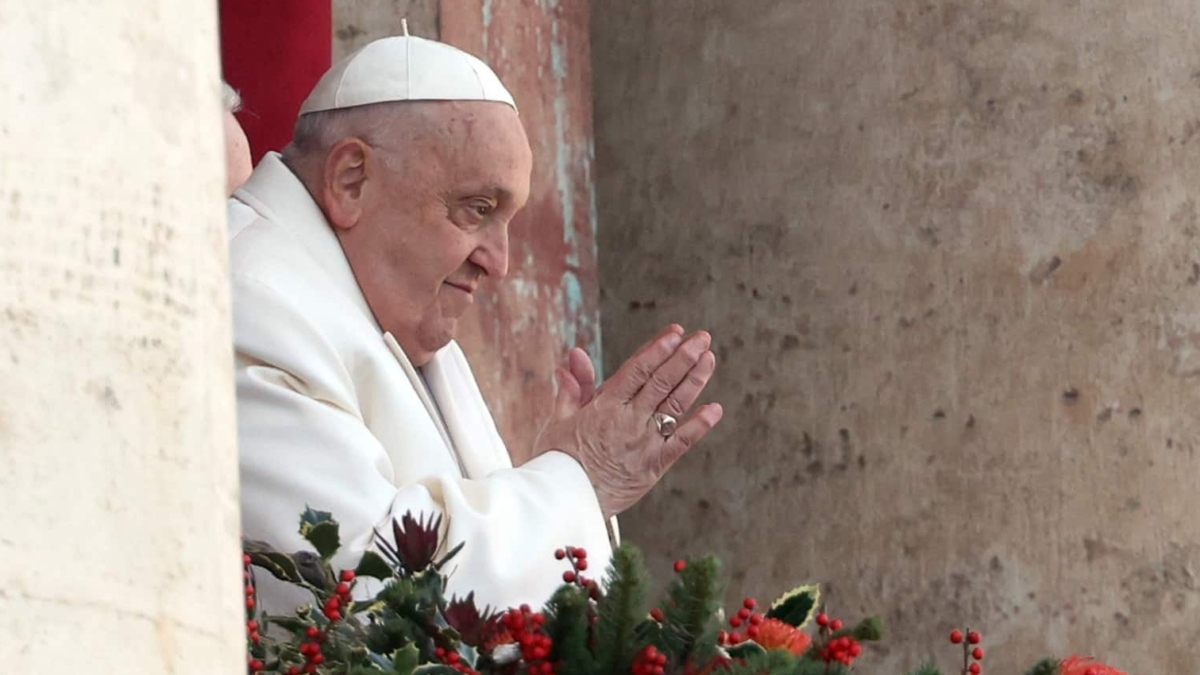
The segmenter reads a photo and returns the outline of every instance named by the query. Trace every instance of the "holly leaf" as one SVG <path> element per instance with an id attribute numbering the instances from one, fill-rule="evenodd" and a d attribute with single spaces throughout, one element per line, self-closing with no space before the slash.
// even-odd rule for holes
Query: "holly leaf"
<path id="1" fill-rule="evenodd" d="M 412 671 L 412 675 L 462 675 L 452 667 L 440 664 L 426 664 L 417 667 Z"/>
<path id="2" fill-rule="evenodd" d="M 264 619 L 264 623 L 268 623 L 272 625 L 278 626 L 295 634 L 302 635 L 313 622 L 297 617 L 268 615 Z"/>
<path id="3" fill-rule="evenodd" d="M 301 516 L 300 527 L 300 534 L 305 537 L 307 530 L 321 523 L 328 522 L 336 522 L 330 512 L 320 511 L 315 510 L 307 506 Z"/>
<path id="4" fill-rule="evenodd" d="M 799 586 L 789 591 L 772 603 L 771 607 L 766 616 L 770 618 L 774 618 L 800 629 L 804 628 L 812 618 L 820 599 L 819 584 Z"/>
<path id="5" fill-rule="evenodd" d="M 391 654 L 392 670 L 396 675 L 409 675 L 415 671 L 419 664 L 420 655 L 418 650 L 414 644 L 410 643 L 405 646 L 395 651 Z"/>
<path id="6" fill-rule="evenodd" d="M 279 580 L 295 584 L 302 584 L 304 580 L 294 559 L 290 555 L 273 550 L 270 546 L 263 542 L 255 541 L 245 541 L 243 547 L 244 552 L 250 556 L 252 566 L 258 567 L 266 570 Z"/>
<path id="7" fill-rule="evenodd" d="M 323 560 L 330 560 L 340 547 L 339 527 L 336 521 L 326 521 L 315 524 L 302 534 L 311 543 Z"/>
<path id="8" fill-rule="evenodd" d="M 361 577 L 369 577 L 384 580 L 390 579 L 394 574 L 393 568 L 379 554 L 372 551 L 366 551 L 363 555 L 355 571 L 356 576 Z"/>
<path id="9" fill-rule="evenodd" d="M 752 656 L 766 651 L 762 646 L 752 641 L 746 641 L 734 646 L 726 647 L 729 656 L 734 659 L 745 659 Z"/>

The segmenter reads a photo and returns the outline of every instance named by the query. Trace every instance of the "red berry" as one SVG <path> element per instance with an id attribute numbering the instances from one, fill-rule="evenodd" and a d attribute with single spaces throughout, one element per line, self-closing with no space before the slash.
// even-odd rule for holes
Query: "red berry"
<path id="1" fill-rule="evenodd" d="M 970 644 L 978 644 L 981 642 L 982 638 L 981 634 L 976 631 L 972 631 L 968 634 L 967 639 Z"/>
<path id="2" fill-rule="evenodd" d="M 587 557 L 587 551 L 583 548 L 579 547 L 574 549 L 573 552 L 574 557 L 582 560 Z"/>
<path id="3" fill-rule="evenodd" d="M 950 641 L 954 644 L 961 644 L 964 638 L 964 635 L 962 631 L 955 629 L 950 634 Z"/>
<path id="4" fill-rule="evenodd" d="M 851 656 L 857 658 L 861 654 L 862 648 L 861 644 L 856 642 L 851 645 L 850 650 Z"/>
<path id="5" fill-rule="evenodd" d="M 356 573 L 351 570 L 344 570 L 341 574 L 341 582 L 350 582 L 354 581 L 356 577 Z"/>
<path id="6" fill-rule="evenodd" d="M 744 620 L 748 620 L 751 614 L 750 610 L 746 609 L 747 608 L 743 608 L 738 611 L 737 615 L 740 619 Z"/>
<path id="7" fill-rule="evenodd" d="M 577 569 L 581 571 L 587 570 L 588 566 L 588 562 L 585 558 L 581 558 L 577 560 L 576 565 Z"/>
<path id="8" fill-rule="evenodd" d="M 247 629 L 251 632 L 258 631 L 259 625 L 257 621 L 252 620 L 247 622 Z"/>
<path id="9" fill-rule="evenodd" d="M 972 657 L 977 660 L 983 660 L 985 655 L 985 650 L 980 647 L 976 647 L 972 652 Z"/>
<path id="10" fill-rule="evenodd" d="M 301 671 L 300 667 L 296 666 L 293 666 L 287 671 L 287 675 L 300 675 Z"/>
<path id="11" fill-rule="evenodd" d="M 823 628 L 829 626 L 829 620 L 828 616 L 824 613 L 819 613 L 816 618 L 816 622 L 819 626 Z"/>
<path id="12" fill-rule="evenodd" d="M 318 665 L 324 663 L 325 659 L 324 654 L 318 653 L 313 656 L 311 663 Z"/>
<path id="13" fill-rule="evenodd" d="M 576 580 L 576 572 L 569 570 L 563 573 L 562 577 L 564 582 L 569 583 L 574 583 Z"/>
<path id="14" fill-rule="evenodd" d="M 247 597 L 245 603 L 246 608 L 250 610 L 254 609 L 256 605 L 255 601 L 253 597 Z"/>
<path id="15" fill-rule="evenodd" d="M 316 638 L 320 632 L 318 628 L 314 626 L 309 626 L 306 631 L 306 635 L 310 638 Z"/>
<path id="16" fill-rule="evenodd" d="M 562 560 L 566 558 L 566 553 L 564 549 L 557 549 L 554 553 L 554 557 L 558 560 Z"/>
<path id="17" fill-rule="evenodd" d="M 744 599 L 743 604 L 744 607 L 751 610 L 755 609 L 757 605 L 757 601 L 752 597 L 748 597 Z"/>
<path id="18" fill-rule="evenodd" d="M 685 570 L 687 565 L 686 561 L 682 560 L 677 560 L 674 564 L 674 571 L 679 574 Z"/>
<path id="19" fill-rule="evenodd" d="M 263 662 L 257 659 L 251 659 L 248 664 L 250 670 L 256 672 L 262 670 L 264 666 Z"/>
<path id="20" fill-rule="evenodd" d="M 759 634 L 759 627 L 751 625 L 746 631 L 747 635 L 750 639 L 756 639 Z"/>
<path id="21" fill-rule="evenodd" d="M 834 631 L 840 631 L 843 627 L 843 622 L 839 619 L 835 619 L 830 622 L 830 628 Z"/>
<path id="22" fill-rule="evenodd" d="M 665 620 L 665 616 L 663 610 L 659 608 L 655 608 L 650 611 L 651 618 L 660 623 L 661 623 Z"/>
<path id="23" fill-rule="evenodd" d="M 735 616 L 736 617 L 731 618 L 729 622 L 730 626 L 734 628 L 740 628 L 743 622 L 740 618 Z"/>
<path id="24" fill-rule="evenodd" d="M 243 558 L 243 562 L 244 566 L 249 566 L 251 563 L 251 559 L 250 555 L 244 553 Z"/>
<path id="25" fill-rule="evenodd" d="M 310 674 L 315 673 L 318 667 L 317 665 L 310 663 L 304 667 L 304 672 Z"/>
<path id="26" fill-rule="evenodd" d="M 982 668 L 980 664 L 976 662 L 977 663 L 971 663 L 968 669 L 971 675 L 978 675 L 982 672 Z"/>
<path id="27" fill-rule="evenodd" d="M 337 586 L 336 591 L 339 595 L 346 595 L 350 593 L 351 589 L 350 584 L 346 582 L 342 582 Z"/>

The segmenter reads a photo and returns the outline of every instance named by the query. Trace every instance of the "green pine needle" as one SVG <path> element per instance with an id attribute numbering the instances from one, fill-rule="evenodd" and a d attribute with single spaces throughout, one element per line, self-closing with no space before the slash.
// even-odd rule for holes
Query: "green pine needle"
<path id="1" fill-rule="evenodd" d="M 1026 675 L 1059 675 L 1061 662 L 1054 659 L 1046 659 L 1041 661 L 1028 671 Z"/>
<path id="2" fill-rule="evenodd" d="M 788 652 L 784 650 L 772 650 L 768 651 L 761 651 L 748 656 L 744 660 L 738 659 L 717 670 L 720 675 L 791 675 L 796 667 L 796 659 Z"/>
<path id="3" fill-rule="evenodd" d="M 662 636 L 663 651 L 680 663 L 689 663 L 701 664 L 710 662 L 716 654 L 716 636 L 719 629 L 717 617 L 723 590 L 720 580 L 720 564 L 715 557 L 706 557 L 691 562 L 672 582 L 668 591 L 668 600 L 663 608 L 665 617 Z"/>
<path id="4" fill-rule="evenodd" d="M 941 675 L 940 670 L 932 663 L 921 664 L 916 670 L 910 672 L 908 675 Z"/>
<path id="5" fill-rule="evenodd" d="M 586 675 L 596 672 L 596 660 L 588 647 L 589 631 L 589 601 L 585 591 L 574 585 L 563 585 L 552 597 L 545 607 L 546 622 L 545 627 L 546 632 L 553 641 L 554 661 L 562 664 L 557 667 L 559 672 Z"/>
<path id="6" fill-rule="evenodd" d="M 599 604 L 598 621 L 596 625 L 596 653 L 598 657 L 598 674 L 603 675 L 618 675 L 628 672 L 638 652 L 643 646 L 634 633 L 648 611 L 646 598 L 649 582 L 641 554 L 631 546 L 621 546 L 614 553 L 606 578 L 606 595 Z"/>

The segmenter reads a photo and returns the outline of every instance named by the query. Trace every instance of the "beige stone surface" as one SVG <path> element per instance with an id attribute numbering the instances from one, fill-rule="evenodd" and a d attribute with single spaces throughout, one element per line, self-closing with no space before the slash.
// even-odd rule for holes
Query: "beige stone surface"
<path id="1" fill-rule="evenodd" d="M 403 20 L 407 20 L 410 34 L 430 39 L 438 39 L 438 0 L 332 0 L 334 38 L 333 43 L 333 57 L 335 61 L 376 39 L 403 34 Z"/>
<path id="2" fill-rule="evenodd" d="M 612 366 L 667 320 L 712 329 L 720 363 L 713 397 L 727 405 L 727 422 L 624 521 L 627 537 L 643 545 L 660 574 L 676 556 L 714 551 L 726 558 L 734 598 L 747 591 L 769 596 L 798 581 L 825 581 L 832 611 L 848 618 L 881 611 L 892 636 L 864 660 L 890 673 L 931 656 L 952 667 L 947 631 L 966 622 L 985 631 L 991 673 L 1010 673 L 1046 654 L 1096 653 L 1135 673 L 1195 672 L 1199 556 L 1200 258 L 1198 247 L 1200 5 L 1190 0 L 1145 3 L 1012 0 L 783 0 L 609 1 L 591 8 L 605 361 Z"/>
<path id="3" fill-rule="evenodd" d="M 223 173 L 215 3 L 120 0 L 42 3 L 0 0 L 0 384 L 0 670 L 6 673 L 191 674 L 240 673 L 245 669 L 223 194 Z"/>

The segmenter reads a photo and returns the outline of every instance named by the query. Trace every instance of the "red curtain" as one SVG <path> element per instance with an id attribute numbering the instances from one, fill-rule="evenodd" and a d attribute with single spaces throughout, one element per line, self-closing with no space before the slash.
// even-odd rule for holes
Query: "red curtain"
<path id="1" fill-rule="evenodd" d="M 299 107 L 319 78 L 331 66 L 332 44 L 331 0 L 220 0 L 221 51 L 225 78 L 243 97 L 243 109 L 237 116 L 247 134 L 255 164 L 268 151 L 281 149 L 290 140 Z"/>

